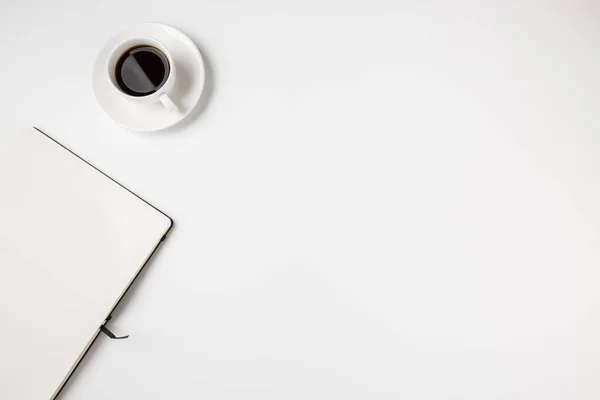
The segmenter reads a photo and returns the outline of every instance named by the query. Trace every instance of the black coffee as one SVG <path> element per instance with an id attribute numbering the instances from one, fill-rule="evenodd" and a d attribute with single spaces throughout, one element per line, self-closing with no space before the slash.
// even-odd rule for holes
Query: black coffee
<path id="1" fill-rule="evenodd" d="M 154 47 L 147 45 L 139 45 L 131 48 L 124 53 L 117 62 L 115 70 L 116 82 L 123 92 L 130 95 L 139 97 L 149 95 L 157 91 L 166 81 L 169 75 L 170 69 L 169 63 L 167 58 L 161 51 Z"/>

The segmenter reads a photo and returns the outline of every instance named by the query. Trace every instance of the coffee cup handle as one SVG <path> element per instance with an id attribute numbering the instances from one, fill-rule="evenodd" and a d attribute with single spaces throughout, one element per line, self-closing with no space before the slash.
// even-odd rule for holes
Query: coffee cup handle
<path id="1" fill-rule="evenodd" d="M 177 112 L 179 109 L 177 105 L 173 102 L 167 94 L 162 94 L 159 98 L 160 102 L 170 111 Z"/>

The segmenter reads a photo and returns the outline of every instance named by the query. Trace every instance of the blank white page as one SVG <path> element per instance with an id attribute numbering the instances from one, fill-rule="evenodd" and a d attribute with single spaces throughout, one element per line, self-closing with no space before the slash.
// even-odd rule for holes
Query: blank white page
<path id="1" fill-rule="evenodd" d="M 2 324 L 0 335 L 0 399 L 50 399 L 60 387 L 83 352 L 96 335 L 99 328 L 172 225 L 171 219 L 122 187 L 39 131 L 30 129 L 17 136 L 0 155 L 0 320 Z"/>

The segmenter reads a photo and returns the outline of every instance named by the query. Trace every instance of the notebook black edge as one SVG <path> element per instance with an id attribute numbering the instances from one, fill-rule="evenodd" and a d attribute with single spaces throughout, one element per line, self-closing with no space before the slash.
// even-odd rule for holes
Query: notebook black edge
<path id="1" fill-rule="evenodd" d="M 123 293 L 108 314 L 107 317 L 111 315 L 119 305 L 144 268 L 152 258 L 162 242 L 163 242 L 171 231 L 174 225 L 174 221 L 166 214 L 111 177 L 69 149 L 40 129 L 34 126 L 32 128 L 43 135 L 92 168 L 136 197 L 143 202 L 168 218 L 169 222 L 169 226 L 163 236 L 157 244 L 152 250 L 145 262 L 138 271 L 130 283 L 125 289 Z M 57 399 L 73 374 L 94 344 L 99 336 L 100 330 L 98 331 L 85 351 L 71 370 L 58 389 L 52 400 Z M 105 321 L 99 321 L 99 327 Z"/>

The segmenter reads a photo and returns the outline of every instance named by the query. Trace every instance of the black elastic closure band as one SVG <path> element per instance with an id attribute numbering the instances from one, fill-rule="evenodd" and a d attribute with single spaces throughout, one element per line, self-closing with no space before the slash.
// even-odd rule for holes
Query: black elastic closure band
<path id="1" fill-rule="evenodd" d="M 121 336 L 117 336 L 108 329 L 105 325 L 112 317 L 113 316 L 109 316 L 106 320 L 104 324 L 100 326 L 100 330 L 110 338 L 113 339 L 125 339 L 129 337 L 129 335 Z"/>

